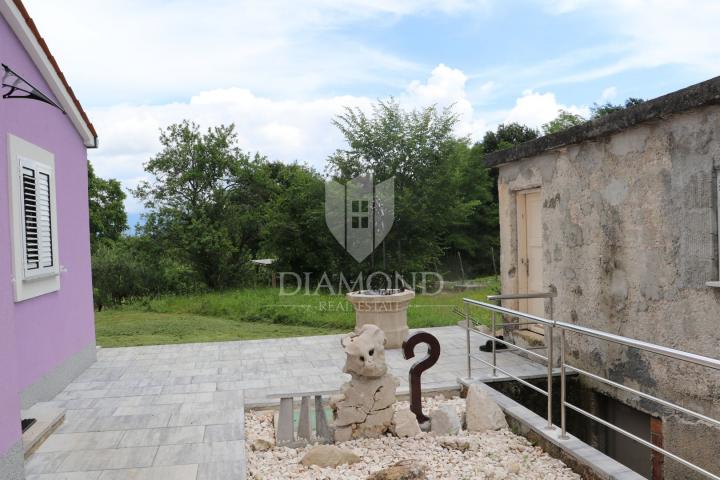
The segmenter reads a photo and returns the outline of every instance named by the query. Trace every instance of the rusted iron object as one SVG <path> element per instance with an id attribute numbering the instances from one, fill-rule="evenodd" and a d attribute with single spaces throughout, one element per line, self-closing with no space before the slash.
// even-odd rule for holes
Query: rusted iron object
<path id="1" fill-rule="evenodd" d="M 423 414 L 422 410 L 421 395 L 421 377 L 422 373 L 432 367 L 438 361 L 440 354 L 440 344 L 437 338 L 429 333 L 421 331 L 409 336 L 402 344 L 403 355 L 406 360 L 415 357 L 414 349 L 417 345 L 423 343 L 428 345 L 428 352 L 426 356 L 411 366 L 409 373 L 410 397 L 410 409 L 416 416 L 418 423 L 426 423 L 430 418 Z"/>

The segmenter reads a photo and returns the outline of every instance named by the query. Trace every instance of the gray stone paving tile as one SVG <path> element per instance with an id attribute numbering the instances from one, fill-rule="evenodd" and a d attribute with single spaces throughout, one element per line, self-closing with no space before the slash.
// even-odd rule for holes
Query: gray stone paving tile
<path id="1" fill-rule="evenodd" d="M 219 462 L 200 464 L 198 469 L 197 480 L 245 480 L 246 476 L 246 468 L 244 458 L 243 460 L 232 462 Z"/>
<path id="2" fill-rule="evenodd" d="M 148 405 L 128 406 L 120 407 L 114 410 L 113 416 L 149 415 L 172 414 L 180 412 L 181 404 L 164 404 L 156 405 L 152 405 Z"/>
<path id="3" fill-rule="evenodd" d="M 205 430 L 205 426 L 190 426 L 186 427 L 173 427 L 146 429 L 130 430 L 125 431 L 117 446 L 121 448 L 147 446 L 174 445 L 174 444 L 195 443 L 203 442 Z"/>
<path id="4" fill-rule="evenodd" d="M 147 405 L 152 403 L 152 397 L 145 395 L 137 395 L 135 396 L 113 397 L 96 399 L 93 407 L 98 408 L 114 408 L 116 409 L 120 407 L 130 406 Z"/>
<path id="5" fill-rule="evenodd" d="M 109 416 L 113 414 L 116 409 L 111 407 L 107 407 L 103 408 L 97 408 L 75 409 L 69 409 L 65 410 L 65 421 L 70 422 L 76 420 L 80 420 L 88 418 L 96 418 L 100 417 Z"/>
<path id="6" fill-rule="evenodd" d="M 244 440 L 244 421 L 236 423 L 219 425 L 209 425 L 205 427 L 205 433 L 203 442 L 207 443 L 220 442 L 239 440 Z"/>
<path id="7" fill-rule="evenodd" d="M 218 391 L 233 390 L 242 390 L 252 388 L 263 388 L 269 386 L 269 379 L 265 378 L 260 379 L 243 381 L 238 382 L 232 381 L 218 382 L 217 387 Z"/>
<path id="8" fill-rule="evenodd" d="M 157 415 L 143 415 L 115 416 L 95 418 L 88 418 L 64 424 L 58 429 L 58 433 L 90 432 L 97 431 L 126 430 L 146 428 L 156 428 L 168 426 L 171 414 L 159 414 Z"/>
<path id="9" fill-rule="evenodd" d="M 198 465 L 179 465 L 156 467 L 122 470 L 109 470 L 102 473 L 98 480 L 196 480 L 198 471 Z"/>
<path id="10" fill-rule="evenodd" d="M 181 394 L 192 393 L 200 393 L 213 392 L 217 390 L 217 385 L 213 382 L 209 383 L 191 383 L 183 385 L 174 385 L 162 386 L 161 395 Z"/>
<path id="11" fill-rule="evenodd" d="M 155 395 L 160 394 L 163 386 L 157 385 L 152 386 L 144 386 L 132 388 L 112 389 L 108 390 L 105 397 L 121 397 L 132 396 Z"/>
<path id="12" fill-rule="evenodd" d="M 58 473 L 40 474 L 26 475 L 25 480 L 98 480 L 102 472 L 100 471 L 92 471 L 90 472 L 68 472 Z"/>
<path id="13" fill-rule="evenodd" d="M 173 415 L 170 419 L 168 426 L 179 426 L 208 425 L 234 423 L 239 423 L 244 421 L 244 409 L 233 409 L 235 410 L 181 413 Z"/>
<path id="14" fill-rule="evenodd" d="M 166 405 L 173 404 L 196 403 L 208 402 L 213 401 L 215 390 L 209 392 L 191 393 L 186 393 L 164 394 L 154 396 L 152 401 L 153 405 Z M 215 388 L 214 384 L 212 388 Z"/>
<path id="15" fill-rule="evenodd" d="M 94 399 L 103 398 L 107 396 L 107 390 L 103 389 L 97 390 L 83 390 L 65 391 L 61 392 L 56 396 L 54 400 L 65 400 L 88 399 Z"/>
<path id="16" fill-rule="evenodd" d="M 116 447 L 124 433 L 123 431 L 109 431 L 105 432 L 92 432 L 61 434 L 54 434 L 44 441 L 37 450 L 38 453 L 56 452 L 80 450 L 103 449 L 108 449 Z"/>
<path id="17" fill-rule="evenodd" d="M 109 449 L 97 450 L 85 450 L 70 452 L 57 470 L 59 472 L 65 472 L 99 470 L 122 469 L 145 467 L 151 466 L 157 452 L 157 447 L 136 447 L 132 448 Z"/>
<path id="18" fill-rule="evenodd" d="M 94 382 L 75 382 L 68 385 L 64 390 L 65 391 L 88 390 L 102 389 L 107 388 L 108 382 L 96 381 Z"/>
<path id="19" fill-rule="evenodd" d="M 235 400 L 225 400 L 205 402 L 195 403 L 186 403 L 179 405 L 175 405 L 177 408 L 176 413 L 181 414 L 185 414 L 215 412 L 229 411 L 242 409 L 244 406 L 244 402 L 242 398 Z"/>
<path id="20" fill-rule="evenodd" d="M 154 465 L 177 465 L 191 463 L 200 463 L 231 462 L 244 460 L 244 441 L 235 441 L 193 444 L 162 446 L 158 447 L 157 455 L 155 458 Z"/>
<path id="21" fill-rule="evenodd" d="M 42 453 L 36 452 L 27 459 L 25 463 L 25 470 L 27 474 L 35 474 L 52 473 L 56 472 L 58 468 L 65 460 L 71 452 L 58 452 Z"/>

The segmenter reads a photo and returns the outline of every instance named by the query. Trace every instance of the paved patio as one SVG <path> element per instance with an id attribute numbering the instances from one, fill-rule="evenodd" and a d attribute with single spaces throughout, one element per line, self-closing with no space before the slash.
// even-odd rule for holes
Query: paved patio
<path id="1" fill-rule="evenodd" d="M 338 335 L 328 336 L 230 342 L 99 349 L 97 362 L 46 405 L 66 409 L 66 421 L 26 462 L 27 480 L 196 479 L 244 479 L 244 407 L 273 404 L 272 394 L 280 393 L 338 389 L 347 377 L 340 371 L 345 360 Z M 440 340 L 442 353 L 437 364 L 423 375 L 423 388 L 457 388 L 457 378 L 466 376 L 465 331 L 458 327 L 425 328 Z M 498 355 L 498 365 L 514 374 L 524 376 L 543 375 L 545 368 L 507 351 Z M 391 371 L 401 380 L 400 393 L 407 392 L 407 371 L 416 359 L 404 360 L 399 349 L 385 352 Z M 474 376 L 489 377 L 489 369 L 474 361 Z M 482 338 L 473 334 L 473 349 L 476 353 Z M 424 347 L 417 347 L 421 356 Z"/>

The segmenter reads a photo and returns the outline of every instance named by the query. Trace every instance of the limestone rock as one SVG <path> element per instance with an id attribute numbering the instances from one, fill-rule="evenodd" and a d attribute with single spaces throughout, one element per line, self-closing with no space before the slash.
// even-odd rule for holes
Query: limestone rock
<path id="1" fill-rule="evenodd" d="M 413 437 L 421 433 L 421 430 L 416 417 L 414 413 L 409 410 L 399 410 L 394 413 L 392 420 L 392 425 L 391 429 L 392 433 L 398 437 Z"/>
<path id="2" fill-rule="evenodd" d="M 360 457 L 348 450 L 342 449 L 338 447 L 330 445 L 319 445 L 312 448 L 305 454 L 300 463 L 305 466 L 315 465 L 321 467 L 330 467 L 334 468 L 344 464 L 352 464 L 360 461 Z"/>
<path id="3" fill-rule="evenodd" d="M 387 373 L 384 349 L 385 335 L 377 326 L 368 324 L 363 326 L 358 333 L 344 337 L 341 342 L 347 356 L 343 372 L 351 374 L 351 380 L 341 386 L 341 394 L 331 398 L 330 403 L 334 413 L 335 442 L 340 442 L 358 438 L 378 438 L 391 428 L 394 410 L 392 407 L 396 401 L 397 378 Z"/>
<path id="4" fill-rule="evenodd" d="M 251 447 L 252 451 L 267 451 L 272 449 L 274 445 L 273 442 L 263 438 L 258 438 L 252 442 Z"/>
<path id="5" fill-rule="evenodd" d="M 461 429 L 460 418 L 455 407 L 450 405 L 445 405 L 430 412 L 429 416 L 430 420 L 430 432 L 438 435 L 456 435 Z"/>
<path id="6" fill-rule="evenodd" d="M 496 430 L 509 427 L 503 412 L 494 400 L 478 385 L 471 385 L 468 391 L 466 402 L 466 416 L 467 430 L 470 432 L 484 432 L 488 430 Z"/>
<path id="7" fill-rule="evenodd" d="M 389 467 L 381 470 L 367 477 L 367 480 L 426 480 L 427 478 L 426 472 L 428 467 L 414 460 L 402 460 Z"/>
<path id="8" fill-rule="evenodd" d="M 452 439 L 445 439 L 440 441 L 440 445 L 444 448 L 451 450 L 457 450 L 461 452 L 464 452 L 470 449 L 470 441 L 464 440 L 457 438 Z"/>
<path id="9" fill-rule="evenodd" d="M 395 394 L 398 383 L 394 376 L 387 374 L 379 378 L 371 378 L 357 377 L 344 384 L 341 389 L 342 395 L 332 399 L 331 405 L 335 414 L 335 441 L 346 441 L 353 438 L 377 438 L 390 430 L 394 411 L 392 407 L 397 400 Z"/>
<path id="10" fill-rule="evenodd" d="M 346 354 L 346 363 L 343 369 L 343 373 L 349 373 L 353 376 L 369 377 L 374 378 L 381 377 L 385 375 L 387 371 L 387 367 L 385 359 L 385 346 L 386 340 L 385 335 L 381 329 L 375 325 L 368 324 L 361 327 L 358 332 L 345 336 L 340 340 Z"/>

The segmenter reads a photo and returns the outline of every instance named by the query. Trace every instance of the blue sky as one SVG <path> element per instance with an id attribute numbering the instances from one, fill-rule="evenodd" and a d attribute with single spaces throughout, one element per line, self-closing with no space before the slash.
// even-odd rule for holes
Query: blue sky
<path id="1" fill-rule="evenodd" d="M 230 1 L 66 0 L 26 0 L 27 7 L 97 128 L 101 147 L 88 155 L 101 176 L 118 178 L 130 188 L 145 176 L 141 165 L 159 150 L 158 129 L 188 117 L 204 126 L 236 122 L 242 148 L 285 161 L 300 161 L 322 169 L 326 157 L 343 142 L 329 121 L 345 106 L 368 108 L 376 98 L 396 97 L 407 108 L 453 104 L 461 118 L 457 133 L 475 139 L 504 121 L 518 121 L 536 127 L 552 119 L 560 108 L 587 115 L 594 102 L 620 102 L 628 97 L 652 98 L 720 74 L 720 2 L 663 0 L 530 0 L 526 1 L 452 0 L 445 2 L 422 0 L 267 0 L 252 2 Z M 126 204 L 130 212 L 139 213 L 140 207 L 131 197 Z"/>

